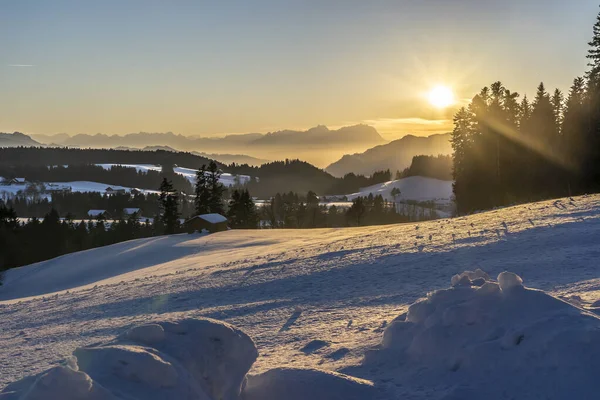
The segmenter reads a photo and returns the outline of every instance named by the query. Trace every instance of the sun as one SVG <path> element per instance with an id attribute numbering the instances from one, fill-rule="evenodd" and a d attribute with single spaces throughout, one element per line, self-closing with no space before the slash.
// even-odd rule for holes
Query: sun
<path id="1" fill-rule="evenodd" d="M 455 103 L 455 97 L 452 89 L 446 86 L 441 85 L 433 88 L 431 90 L 428 94 L 428 99 L 430 104 L 435 107 L 440 109 L 448 107 Z"/>

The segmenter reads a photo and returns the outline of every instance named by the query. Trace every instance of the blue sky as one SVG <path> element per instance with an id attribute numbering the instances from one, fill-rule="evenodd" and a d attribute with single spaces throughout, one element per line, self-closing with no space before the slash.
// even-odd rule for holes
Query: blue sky
<path id="1" fill-rule="evenodd" d="M 352 0 L 244 1 L 14 1 L 0 0 L 0 130 L 36 133 L 125 133 L 143 131 L 207 135 L 242 132 L 260 132 L 288 128 L 307 128 L 321 123 L 332 127 L 361 122 L 373 123 L 389 139 L 408 133 L 424 134 L 447 129 L 453 109 L 437 110 L 428 105 L 423 96 L 435 84 L 451 85 L 460 99 L 468 99 L 483 86 L 500 79 L 512 90 L 531 94 L 542 79 L 551 88 L 568 89 L 573 78 L 585 72 L 587 44 L 599 8 L 596 0 L 502 0 L 433 0 L 359 1 Z"/>

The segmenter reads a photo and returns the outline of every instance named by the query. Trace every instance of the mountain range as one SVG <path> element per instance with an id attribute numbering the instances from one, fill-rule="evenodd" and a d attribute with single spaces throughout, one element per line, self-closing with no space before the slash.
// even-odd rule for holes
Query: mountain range
<path id="1" fill-rule="evenodd" d="M 376 146 L 362 153 L 358 153 L 344 156 L 339 160 L 329 165 L 325 170 L 334 176 L 341 177 L 350 172 L 357 174 L 371 175 L 374 171 L 390 169 L 393 172 L 399 170 L 401 171 L 410 166 L 413 157 L 417 155 L 447 155 L 452 154 L 452 149 L 450 141 L 450 133 L 445 134 L 437 134 L 426 137 L 419 137 L 412 135 L 408 135 L 402 138 L 383 145 Z"/>
<path id="2" fill-rule="evenodd" d="M 326 166 L 325 170 L 333 176 L 341 177 L 348 173 L 370 175 L 375 171 L 389 169 L 393 172 L 407 168 L 415 155 L 447 155 L 452 153 L 449 134 L 440 134 L 423 137 L 408 135 L 400 139 L 387 143 L 373 127 L 365 125 L 349 126 L 334 130 L 321 125 L 304 131 L 284 130 L 265 134 L 255 133 L 229 135 L 222 137 L 205 137 L 177 135 L 171 132 L 163 133 L 133 133 L 122 136 L 99 134 L 92 135 L 82 134 L 71 136 L 66 134 L 48 135 L 33 134 L 29 136 L 18 132 L 12 133 L 0 133 L 0 147 L 31 146 L 50 146 L 88 148 L 110 148 L 132 150 L 149 150 L 186 151 L 227 164 L 234 163 L 256 166 L 272 160 L 300 159 L 322 168 Z"/>
<path id="3" fill-rule="evenodd" d="M 270 160 L 293 159 L 301 159 L 322 167 L 349 153 L 363 151 L 386 142 L 373 127 L 366 125 L 349 126 L 334 130 L 321 125 L 304 131 L 298 130 L 283 130 L 264 134 L 258 133 L 234 134 L 221 137 L 206 137 L 178 135 L 171 132 L 163 133 L 152 133 L 142 132 L 123 135 L 90 134 L 79 134 L 71 136 L 65 134 L 51 135 L 31 135 L 35 140 L 48 145 L 94 148 L 111 148 L 124 147 L 143 148 L 149 146 L 167 146 L 180 151 L 196 151 L 208 154 L 215 153 L 241 153 L 257 158 Z"/>
<path id="4" fill-rule="evenodd" d="M 0 133 L 0 147 L 7 147 L 30 146 L 41 146 L 41 143 L 34 140 L 29 136 L 19 132 L 12 133 Z"/>

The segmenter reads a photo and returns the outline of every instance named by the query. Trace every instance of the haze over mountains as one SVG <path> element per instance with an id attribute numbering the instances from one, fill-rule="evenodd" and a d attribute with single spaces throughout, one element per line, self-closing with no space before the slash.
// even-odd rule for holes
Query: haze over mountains
<path id="1" fill-rule="evenodd" d="M 42 143 L 62 146 L 104 148 L 128 147 L 139 148 L 150 146 L 167 146 L 180 151 L 197 151 L 207 153 L 243 154 L 269 160 L 279 160 L 287 158 L 301 159 L 323 168 L 345 154 L 363 151 L 386 142 L 374 128 L 366 125 L 356 125 L 333 130 L 321 125 L 304 131 L 292 130 L 284 130 L 265 134 L 255 133 L 229 135 L 222 137 L 185 136 L 172 133 L 149 133 L 143 132 L 124 135 L 88 134 L 79 134 L 72 136 L 63 134 L 55 135 L 32 135 L 32 137 Z"/>
<path id="2" fill-rule="evenodd" d="M 186 136 L 171 133 L 134 133 L 125 135 L 81 134 L 70 136 L 66 134 L 48 135 L 33 134 L 30 136 L 16 132 L 12 134 L 0 134 L 0 147 L 29 146 L 59 146 L 83 148 L 110 148 L 128 150 L 148 150 L 185 151 L 216 160 L 225 164 L 236 163 L 256 166 L 273 160 L 296 159 L 306 161 L 325 170 L 334 176 L 341 177 L 350 172 L 358 174 L 371 175 L 374 171 L 389 169 L 393 172 L 407 168 L 415 155 L 447 155 L 452 153 L 449 134 L 440 134 L 423 137 L 409 135 L 389 143 L 382 138 L 374 127 L 363 125 L 356 125 L 333 130 L 322 125 L 304 131 L 284 130 L 266 134 L 253 133 L 212 137 Z"/>
<path id="3" fill-rule="evenodd" d="M 378 170 L 384 170 L 389 169 L 393 172 L 404 169 L 410 166 L 413 157 L 417 155 L 448 155 L 452 153 L 452 149 L 450 141 L 450 133 L 445 134 L 437 134 L 426 137 L 420 137 L 409 135 L 402 138 L 383 145 L 376 146 L 362 153 L 358 153 L 344 156 L 339 160 L 331 164 L 325 170 L 334 176 L 341 177 L 350 172 L 368 175 Z"/>
<path id="4" fill-rule="evenodd" d="M 12 133 L 0 133 L 0 147 L 7 147 L 30 146 L 40 146 L 41 144 L 33 139 L 29 136 L 19 132 Z"/>

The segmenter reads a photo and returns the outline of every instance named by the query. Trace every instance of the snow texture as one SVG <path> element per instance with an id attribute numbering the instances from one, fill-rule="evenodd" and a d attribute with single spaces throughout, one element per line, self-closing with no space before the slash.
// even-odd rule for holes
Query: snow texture
<path id="1" fill-rule="evenodd" d="M 371 382 L 348 376 L 331 372 L 325 372 L 317 370 L 301 369 L 277 368 L 255 376 L 249 376 L 242 395 L 242 400 L 367 400 L 375 398 L 376 392 Z"/>
<path id="2" fill-rule="evenodd" d="M 524 288 L 520 277 L 514 273 L 502 272 L 498 278 L 500 283 L 488 282 L 480 287 L 464 284 L 430 293 L 427 298 L 410 306 L 405 320 L 396 320 L 386 328 L 379 350 L 368 353 L 363 366 L 355 369 L 355 373 L 375 365 L 383 370 L 390 379 L 401 384 L 427 385 L 443 399 L 497 399 L 501 398 L 538 399 L 588 398 L 598 390 L 597 376 L 600 371 L 600 319 L 543 292 Z M 469 274 L 479 280 L 481 274 L 467 272 L 461 275 L 460 281 L 469 281 Z"/>
<path id="3" fill-rule="evenodd" d="M 252 340 L 241 331 L 225 323 L 207 319 L 189 319 L 180 321 L 146 325 L 133 328 L 110 343 L 100 346 L 75 349 L 76 364 L 56 367 L 34 378 L 27 378 L 6 388 L 1 398 L 48 399 L 112 399 L 165 400 L 174 398 L 204 400 L 238 400 L 246 374 L 257 357 L 257 350 Z"/>
<path id="4" fill-rule="evenodd" d="M 19 398 L 47 370 L 58 367 L 57 360 L 67 360 L 78 347 L 93 360 L 113 360 L 140 348 L 159 359 L 144 358 L 161 367 L 170 362 L 181 382 L 190 369 L 161 347 L 169 333 L 164 321 L 212 318 L 228 322 L 252 337 L 260 355 L 250 368 L 247 387 L 254 378 L 272 370 L 322 370 L 371 381 L 378 399 L 531 399 L 596 398 L 597 388 L 592 379 L 599 374 L 598 325 L 596 313 L 600 313 L 600 284 L 597 261 L 600 250 L 600 196 L 593 195 L 533 203 L 458 218 L 409 224 L 341 229 L 230 231 L 210 235 L 186 234 L 135 240 L 72 254 L 5 272 L 0 290 L 0 385 L 8 385 L 0 398 Z M 92 368 L 68 362 L 62 366 L 87 374 L 92 383 L 114 394 L 116 384 Z M 502 272 L 512 271 L 526 283 L 526 289 L 517 278 Z M 179 384 L 156 391 L 180 390 Z M 138 331 L 130 328 L 141 325 L 148 326 Z M 55 374 L 73 374 L 62 369 Z"/>

